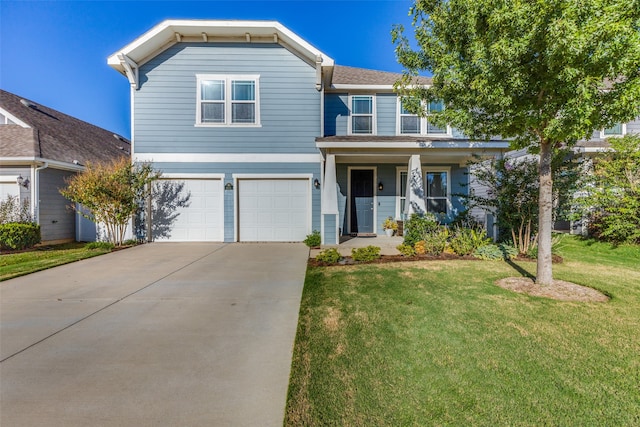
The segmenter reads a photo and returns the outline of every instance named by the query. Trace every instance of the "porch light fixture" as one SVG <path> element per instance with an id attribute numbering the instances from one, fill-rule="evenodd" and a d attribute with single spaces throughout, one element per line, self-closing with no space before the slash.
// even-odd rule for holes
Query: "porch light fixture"
<path id="1" fill-rule="evenodd" d="M 378 186 L 378 190 L 381 191 L 383 191 L 383 183 L 381 182 L 379 182 Z"/>
<path id="2" fill-rule="evenodd" d="M 233 188 L 234 188 L 232 183 L 231 182 L 227 182 L 229 183 L 226 183 L 224 189 L 227 190 L 233 190 Z"/>
<path id="3" fill-rule="evenodd" d="M 320 186 L 320 183 L 318 179 L 315 179 L 313 183 L 314 186 L 317 190 Z"/>
<path id="4" fill-rule="evenodd" d="M 25 187 L 23 188 L 28 188 L 28 186 L 30 182 L 28 178 L 24 178 L 20 175 L 19 175 L 16 180 L 16 183 L 19 185 Z"/>

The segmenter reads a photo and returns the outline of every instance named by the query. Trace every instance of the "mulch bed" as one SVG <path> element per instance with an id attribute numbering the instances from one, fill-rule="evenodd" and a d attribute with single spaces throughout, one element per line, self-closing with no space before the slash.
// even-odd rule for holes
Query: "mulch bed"
<path id="1" fill-rule="evenodd" d="M 330 264 L 318 261 L 313 258 L 308 259 L 308 265 L 315 267 L 327 267 L 360 264 L 379 264 L 414 261 L 438 261 L 449 260 L 472 261 L 482 261 L 482 260 L 471 255 L 460 256 L 455 254 L 444 253 L 438 256 L 426 255 L 405 256 L 403 255 L 383 255 L 379 258 L 373 261 L 367 262 L 356 262 L 350 256 L 343 257 L 338 264 Z M 535 262 L 537 259 L 519 256 L 513 259 L 515 261 Z M 552 255 L 552 263 L 563 263 L 563 258 L 557 255 Z"/>
<path id="2" fill-rule="evenodd" d="M 508 277 L 510 278 L 501 279 L 496 282 L 496 285 L 509 290 L 520 293 L 524 293 L 529 295 L 554 299 L 562 301 L 587 302 L 607 302 L 610 298 L 606 295 L 595 289 L 569 282 L 560 280 L 554 280 L 552 285 L 548 286 L 542 286 L 535 283 L 531 278 L 523 277 Z"/>

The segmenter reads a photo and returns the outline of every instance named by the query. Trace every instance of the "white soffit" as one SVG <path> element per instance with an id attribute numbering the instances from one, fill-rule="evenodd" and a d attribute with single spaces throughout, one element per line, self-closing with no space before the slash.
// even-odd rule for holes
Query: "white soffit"
<path id="1" fill-rule="evenodd" d="M 167 48 L 179 42 L 199 42 L 203 43 L 216 41 L 259 42 L 276 42 L 294 51 L 312 63 L 314 63 L 319 54 L 322 58 L 322 66 L 334 66 L 334 61 L 330 58 L 278 22 L 271 21 L 203 20 L 166 20 L 154 27 L 132 42 L 108 57 L 107 63 L 113 68 L 124 74 L 126 70 L 117 56 L 124 55 L 140 66 Z"/>

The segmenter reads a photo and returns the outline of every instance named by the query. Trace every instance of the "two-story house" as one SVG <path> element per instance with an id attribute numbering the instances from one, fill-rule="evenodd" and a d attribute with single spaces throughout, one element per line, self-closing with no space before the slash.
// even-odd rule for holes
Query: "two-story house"
<path id="1" fill-rule="evenodd" d="M 382 235 L 382 222 L 389 216 L 400 219 L 412 211 L 428 210 L 450 219 L 463 208 L 455 194 L 467 191 L 467 161 L 473 154 L 499 156 L 510 146 L 506 140 L 472 141 L 454 129 L 437 127 L 426 117 L 418 117 L 405 111 L 392 86 L 400 74 L 336 65 L 331 58 L 275 21 L 220 21 L 168 20 L 155 27 L 109 57 L 108 64 L 127 77 L 131 88 L 132 160 L 152 162 L 165 179 L 183 182 L 190 193 L 190 206 L 180 208 L 167 241 L 301 241 L 313 230 L 320 230 L 324 245 L 337 244 L 341 234 Z M 434 102 L 427 110 L 436 111 L 443 106 Z"/>

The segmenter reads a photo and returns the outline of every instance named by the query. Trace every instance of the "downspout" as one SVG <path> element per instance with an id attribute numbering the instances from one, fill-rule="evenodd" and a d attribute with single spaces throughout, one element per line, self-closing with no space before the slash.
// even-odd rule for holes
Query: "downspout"
<path id="1" fill-rule="evenodd" d="M 39 195 L 40 191 L 40 186 L 39 182 L 40 180 L 40 176 L 39 171 L 49 168 L 49 163 L 45 161 L 43 165 L 35 169 L 34 174 L 34 194 L 35 192 L 34 199 L 35 203 L 34 210 L 34 215 L 36 223 L 40 225 L 40 215 L 39 217 L 40 212 L 39 208 L 40 202 Z"/>

